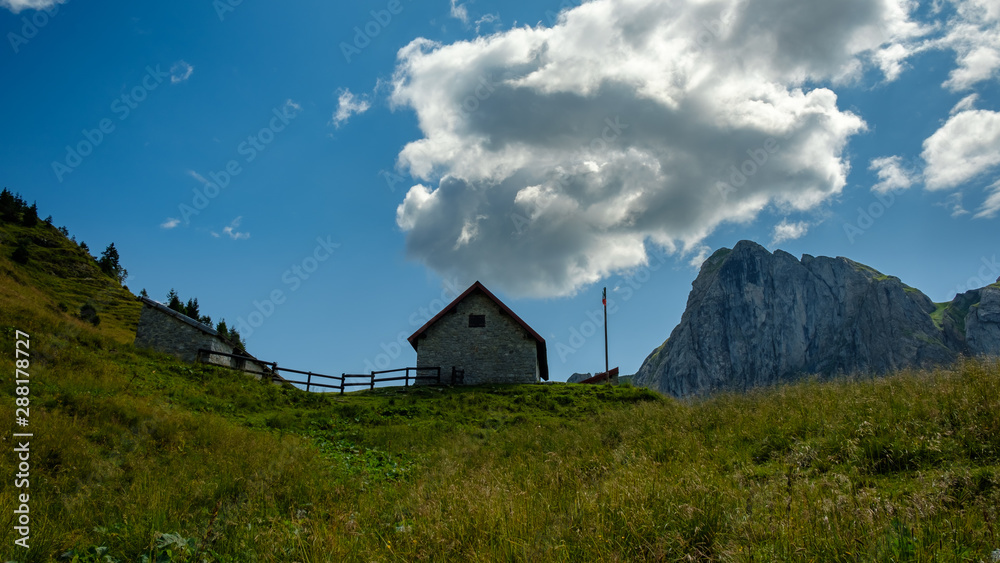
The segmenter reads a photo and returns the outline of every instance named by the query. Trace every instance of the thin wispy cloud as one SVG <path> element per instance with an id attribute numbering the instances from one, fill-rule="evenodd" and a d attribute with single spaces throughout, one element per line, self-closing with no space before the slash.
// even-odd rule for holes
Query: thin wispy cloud
<path id="1" fill-rule="evenodd" d="M 469 16 L 465 4 L 459 3 L 458 0 L 451 0 L 450 5 L 450 16 L 467 24 L 469 21 Z"/>
<path id="2" fill-rule="evenodd" d="M 209 182 L 202 175 L 197 172 L 193 170 L 188 170 L 187 173 L 188 175 L 203 184 L 208 184 Z"/>
<path id="3" fill-rule="evenodd" d="M 943 202 L 937 203 L 935 205 L 946 209 L 949 211 L 952 218 L 957 218 L 971 213 L 963 207 L 963 193 L 959 192 L 956 192 L 949 195 Z"/>
<path id="4" fill-rule="evenodd" d="M 173 229 L 179 225 L 181 221 L 176 218 L 167 218 L 167 220 L 160 224 L 160 227 L 167 230 Z"/>
<path id="5" fill-rule="evenodd" d="M 194 67 L 185 61 L 181 60 L 173 64 L 170 70 L 170 80 L 172 84 L 175 84 L 183 82 L 189 79 L 193 72 Z"/>
<path id="6" fill-rule="evenodd" d="M 487 13 L 476 20 L 475 25 L 475 30 L 477 34 L 481 32 L 481 28 L 488 24 L 492 24 L 495 30 L 500 25 L 501 21 L 499 14 Z"/>
<path id="7" fill-rule="evenodd" d="M 333 125 L 338 128 L 349 120 L 354 115 L 363 113 L 369 110 L 371 106 L 370 102 L 365 98 L 356 98 L 354 94 L 347 89 L 345 89 L 340 92 L 338 99 L 338 106 L 334 114 L 332 121 Z"/>
<path id="8" fill-rule="evenodd" d="M 250 238 L 250 233 L 246 232 L 241 232 L 237 230 L 239 228 L 242 221 L 242 216 L 238 216 L 227 226 L 223 228 L 223 234 L 234 240 L 242 240 Z"/>
<path id="9" fill-rule="evenodd" d="M 991 219 L 996 217 L 1000 212 L 1000 179 L 988 188 L 989 195 L 980 207 L 974 218 L 981 219 Z"/>
<path id="10" fill-rule="evenodd" d="M 26 9 L 31 9 L 38 10 L 49 9 L 58 4 L 63 4 L 68 0 L 0 0 L 0 7 L 6 8 L 16 14 Z"/>

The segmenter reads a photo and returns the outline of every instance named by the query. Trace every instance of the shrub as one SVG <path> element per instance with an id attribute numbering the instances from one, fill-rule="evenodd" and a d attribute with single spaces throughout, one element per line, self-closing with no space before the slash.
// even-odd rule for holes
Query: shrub
<path id="1" fill-rule="evenodd" d="M 11 259 L 15 262 L 22 265 L 26 265 L 29 260 L 29 255 L 27 246 L 24 242 L 20 242 L 16 247 L 11 256 Z"/>
<path id="2" fill-rule="evenodd" d="M 100 318 L 94 306 L 88 302 L 83 305 L 80 310 L 78 315 L 80 319 L 89 322 L 95 326 L 100 325 Z"/>

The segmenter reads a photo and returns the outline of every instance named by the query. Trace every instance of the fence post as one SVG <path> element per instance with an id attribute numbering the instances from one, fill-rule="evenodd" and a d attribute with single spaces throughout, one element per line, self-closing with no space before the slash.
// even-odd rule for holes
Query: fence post
<path id="1" fill-rule="evenodd" d="M 404 388 L 408 388 L 409 380 L 409 370 L 408 366 L 405 370 L 404 384 Z"/>
<path id="2" fill-rule="evenodd" d="M 312 374 L 311 371 L 307 373 L 307 390 L 306 388 L 307 393 L 310 392 Z"/>
<path id="3" fill-rule="evenodd" d="M 375 373 L 373 370 L 371 373 L 371 381 L 370 390 L 372 390 L 374 389 L 375 379 Z"/>
<path id="4" fill-rule="evenodd" d="M 342 373 L 341 379 L 340 390 L 340 391 L 341 396 L 344 392 L 345 387 L 346 373 Z"/>

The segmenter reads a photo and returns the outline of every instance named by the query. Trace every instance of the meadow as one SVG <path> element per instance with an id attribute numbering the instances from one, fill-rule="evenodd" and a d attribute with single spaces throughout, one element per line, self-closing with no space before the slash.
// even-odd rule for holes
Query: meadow
<path id="1" fill-rule="evenodd" d="M 87 562 L 566 561 L 996 561 L 1000 556 L 1000 362 L 968 359 L 946 368 L 802 383 L 682 403 L 642 388 L 554 384 L 513 386 L 390 388 L 344 394 L 312 394 L 260 381 L 228 369 L 188 364 L 131 345 L 140 305 L 129 291 L 95 268 L 92 258 L 50 225 L 0 225 L 0 362 L 5 375 L 0 398 L 0 420 L 8 421 L 0 467 L 0 560 L 27 563 L 54 561 Z M 17 469 L 11 433 L 15 431 L 14 345 L 18 330 L 31 335 L 30 550 L 14 546 L 18 489 L 10 486 Z M 27 265 L 8 259 L 16 241 L 33 240 Z M 79 319 L 78 311 L 89 302 L 101 317 L 98 325 Z"/>

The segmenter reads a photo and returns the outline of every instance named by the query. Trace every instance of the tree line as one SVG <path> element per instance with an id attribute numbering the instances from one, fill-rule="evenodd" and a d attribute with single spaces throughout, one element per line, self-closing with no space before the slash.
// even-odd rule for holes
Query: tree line
<path id="1" fill-rule="evenodd" d="M 51 227 L 53 222 L 50 214 L 44 221 L 39 220 L 37 205 L 34 201 L 29 207 L 20 194 L 14 194 L 5 187 L 0 194 L 0 222 L 17 225 L 28 228 L 33 228 L 42 222 Z M 98 258 L 94 258 L 99 269 L 106 275 L 123 284 L 128 275 L 127 270 L 120 265 L 120 256 L 113 241 L 106 248 Z M 19 239 L 11 255 L 11 259 L 20 265 L 26 265 L 30 259 L 29 241 L 25 239 Z M 90 256 L 89 247 L 82 241 L 78 246 Z M 70 238 L 68 231 L 64 226 L 56 229 L 66 237 Z M 75 242 L 75 236 L 70 239 Z"/>
<path id="2" fill-rule="evenodd" d="M 34 202 L 29 206 L 21 195 L 4 188 L 0 194 L 0 223 L 32 228 L 42 223 L 52 228 L 52 215 L 43 220 L 39 219 L 37 204 Z M 88 245 L 82 241 L 77 245 L 90 259 L 94 260 L 101 272 L 116 280 L 119 284 L 123 284 L 128 275 L 127 270 L 121 266 L 119 252 L 112 241 L 98 257 L 91 256 Z M 201 314 L 197 297 L 183 302 L 175 290 L 171 288 L 167 295 L 167 307 L 206 325 L 212 328 L 212 320 L 210 316 Z M 19 265 L 26 265 L 30 260 L 30 237 L 19 237 L 10 258 Z M 219 335 L 232 341 L 245 354 L 246 343 L 235 328 L 229 328 L 223 318 L 214 327 Z M 79 317 L 96 325 L 100 322 L 97 312 L 91 303 L 86 303 L 81 309 Z M 76 240 L 65 227 L 58 227 L 56 230 L 75 244 Z M 140 296 L 148 298 L 146 290 L 142 289 Z"/>
<path id="3" fill-rule="evenodd" d="M 199 303 L 196 297 L 188 299 L 186 303 L 182 300 L 173 287 L 167 293 L 166 304 L 168 308 L 210 327 L 213 326 L 211 317 L 207 315 L 202 315 L 200 309 Z M 232 341 L 241 351 L 245 352 L 246 347 L 245 342 L 236 328 L 229 328 L 223 318 L 214 326 L 219 335 Z M 142 297 L 149 298 L 144 287 L 140 293 Z"/>

